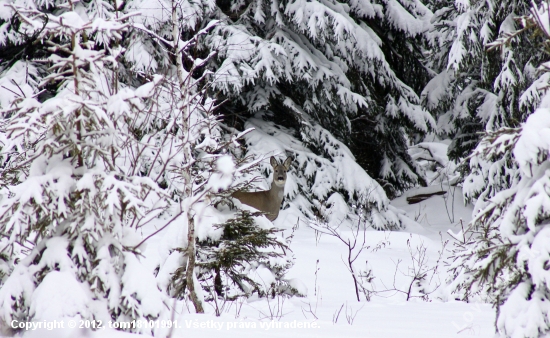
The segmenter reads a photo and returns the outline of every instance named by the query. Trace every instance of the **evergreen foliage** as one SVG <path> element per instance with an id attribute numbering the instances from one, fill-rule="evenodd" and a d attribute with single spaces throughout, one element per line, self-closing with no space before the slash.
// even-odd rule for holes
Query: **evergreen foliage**
<path id="1" fill-rule="evenodd" d="M 231 99 L 227 115 L 247 116 L 260 110 L 269 110 L 273 120 L 286 126 L 299 126 L 300 133 L 308 134 L 308 125 L 320 125 L 351 149 L 358 163 L 374 178 L 378 180 L 391 197 L 407 188 L 424 181 L 406 151 L 408 138 L 415 140 L 435 126 L 434 120 L 420 105 L 419 94 L 430 75 L 420 62 L 424 31 L 428 29 L 431 13 L 420 2 L 407 0 L 361 1 L 286 1 L 266 2 L 259 0 L 250 2 L 230 1 L 219 2 L 220 18 L 225 24 L 217 27 L 207 41 L 209 46 L 223 46 L 212 66 L 224 81 L 219 82 L 214 88 Z"/>
<path id="2" fill-rule="evenodd" d="M 499 49 L 491 48 L 491 43 L 499 38 L 504 38 L 517 31 L 519 18 L 529 13 L 531 2 L 526 0 L 453 1 L 431 2 L 431 7 L 434 11 L 433 24 L 429 37 L 432 48 L 428 57 L 428 64 L 437 74 L 428 84 L 422 94 L 424 106 L 438 116 L 438 132 L 452 138 L 453 142 L 449 148 L 449 156 L 452 160 L 459 161 L 470 155 L 480 141 L 481 132 L 494 131 L 501 127 L 517 128 L 536 107 L 540 99 L 539 95 L 533 87 L 538 77 L 536 68 L 544 61 L 544 53 L 540 48 L 540 38 L 528 38 L 528 32 L 523 31 L 517 34 Z M 460 168 L 466 175 L 469 171 L 468 166 L 464 166 Z"/>
<path id="3" fill-rule="evenodd" d="M 289 268 L 292 262 L 284 260 L 287 251 L 291 249 L 275 236 L 280 230 L 273 228 L 261 228 L 255 221 L 254 216 L 260 216 L 259 212 L 252 214 L 247 211 L 240 211 L 235 217 L 215 227 L 224 230 L 218 240 L 208 240 L 200 244 L 199 255 L 205 263 L 198 263 L 205 276 L 199 276 L 199 280 L 210 276 L 213 287 L 208 290 L 214 297 L 214 290 L 216 295 L 229 299 L 234 299 L 240 294 L 250 295 L 255 292 L 260 296 L 273 295 L 283 293 L 295 294 L 282 277 L 284 272 Z M 249 275 L 251 271 L 256 271 L 265 269 L 271 273 L 272 277 L 265 280 Z"/>
<path id="4" fill-rule="evenodd" d="M 18 22 L 17 32 L 36 37 L 47 47 L 49 58 L 29 61 L 4 60 L 2 74 L 3 86 L 14 95 L 2 102 L 1 140 L 2 156 L 0 221 L 1 245 L 8 267 L 0 288 L 0 326 L 7 327 L 12 319 L 24 321 L 79 315 L 84 319 L 111 320 L 158 319 L 164 311 L 164 298 L 156 286 L 153 276 L 144 269 L 136 255 L 129 249 L 139 241 L 136 225 L 151 213 L 151 205 L 162 206 L 165 194 L 152 180 L 139 174 L 139 162 L 130 161 L 127 150 L 138 143 L 131 133 L 131 122 L 139 116 L 145 101 L 153 94 L 156 83 L 152 82 L 135 90 L 118 87 L 114 78 L 121 49 L 114 46 L 127 28 L 127 17 L 107 14 L 85 22 L 76 12 L 80 10 L 92 10 L 82 4 L 60 3 L 55 15 L 48 8 L 48 3 L 37 6 L 13 4 L 6 5 L 12 16 L 10 23 Z M 42 101 L 38 99 L 42 88 L 53 88 L 55 95 Z M 66 307 L 61 309 L 50 303 L 51 298 L 67 299 Z M 111 9 L 110 4 L 96 2 L 105 9 Z M 110 43 L 114 48 L 101 48 Z M 15 39 L 12 43 L 16 44 L 23 41 Z"/>
<path id="5" fill-rule="evenodd" d="M 429 27 L 431 12 L 418 0 L 344 1 L 274 1 L 213 1 L 183 2 L 185 20 L 183 37 L 189 37 L 194 31 L 205 27 L 212 18 L 220 21 L 205 38 L 194 42 L 193 54 L 203 57 L 216 50 L 216 57 L 206 66 L 217 75 L 209 95 L 229 100 L 222 108 L 228 124 L 238 127 L 258 111 L 270 110 L 272 119 L 285 126 L 300 126 L 300 132 L 307 133 L 307 126 L 312 123 L 320 125 L 351 149 L 357 161 L 371 176 L 379 181 L 390 196 L 398 194 L 408 187 L 424 183 L 424 179 L 407 152 L 408 140 L 417 141 L 436 124 L 429 113 L 421 107 L 419 94 L 431 75 L 421 62 L 425 43 L 424 33 Z M 163 41 L 171 32 L 166 27 L 169 17 L 160 6 L 148 1 L 131 0 L 125 8 L 142 11 L 144 15 L 135 19 L 137 27 L 125 58 L 132 61 L 136 70 L 157 69 L 164 58 L 162 49 L 156 48 L 151 39 Z"/>
<path id="6" fill-rule="evenodd" d="M 431 142 L 421 142 L 430 131 L 453 139 L 448 156 L 461 164 L 465 202 L 475 203 L 474 217 L 453 253 L 450 284 L 463 301 L 481 297 L 497 307 L 497 331 L 508 337 L 537 337 L 548 333 L 550 310 L 548 228 L 550 204 L 550 96 L 545 94 L 550 77 L 548 58 L 550 39 L 547 2 L 533 8 L 527 0 L 271 0 L 198 0 L 58 1 L 0 0 L 0 309 L 0 329 L 11 322 L 72 317 L 110 321 L 166 319 L 184 298 L 192 300 L 196 313 L 205 311 L 202 303 L 256 296 L 303 295 L 285 274 L 294 262 L 289 239 L 283 238 L 282 231 L 309 222 L 354 229 L 398 230 L 410 221 L 388 200 L 411 187 L 425 183 L 422 170 L 408 153 L 413 142 L 434 161 L 446 157 L 431 153 Z M 280 214 L 273 223 L 229 196 L 237 190 L 267 189 L 272 168 L 265 160 L 271 156 L 292 156 Z M 166 336 L 167 330 L 137 330 L 143 333 Z M 152 241 L 158 253 L 150 255 L 147 247 Z M 63 307 L 53 307 L 51 299 L 60 299 Z"/>
<path id="7" fill-rule="evenodd" d="M 451 266 L 452 278 L 451 284 L 462 299 L 467 300 L 479 296 L 490 301 L 497 309 L 496 330 L 505 337 L 540 337 L 548 334 L 549 324 L 550 279 L 548 260 L 550 253 L 548 243 L 550 199 L 550 163 L 548 159 L 550 148 L 550 107 L 547 95 L 536 93 L 541 96 L 539 107 L 517 128 L 501 128 L 486 135 L 469 158 L 469 162 L 472 172 L 465 182 L 466 198 L 477 198 L 474 217 L 463 238 L 454 252 L 454 261 Z M 533 8 L 531 14 L 522 18 L 523 29 L 513 32 L 494 43 L 506 49 L 512 44 L 514 39 L 525 37 L 525 31 L 545 39 L 545 50 L 550 40 L 548 3 L 543 3 L 538 7 Z M 548 66 L 545 62 L 540 68 L 539 79 L 533 82 L 547 82 Z"/>
<path id="8" fill-rule="evenodd" d="M 199 70 L 195 71 L 194 78 L 203 71 L 212 73 L 212 83 L 208 90 L 208 96 L 227 100 L 221 108 L 226 124 L 241 130 L 257 112 L 262 114 L 262 118 L 296 130 L 298 138 L 313 149 L 322 150 L 323 157 L 332 143 L 318 137 L 319 130 L 324 130 L 339 141 L 335 149 L 327 152 L 339 152 L 338 147 L 349 148 L 355 161 L 380 183 L 391 197 L 409 187 L 425 181 L 407 152 L 408 142 L 421 136 L 435 125 L 431 115 L 420 106 L 419 92 L 429 74 L 418 60 L 423 33 L 428 27 L 431 13 L 418 1 L 392 1 L 376 3 L 367 1 L 354 3 L 324 2 L 253 2 L 219 1 L 182 2 L 182 37 L 192 36 L 193 32 L 204 31 L 212 18 L 218 22 L 205 33 L 189 40 L 191 46 L 184 58 L 187 64 L 194 57 L 210 60 Z M 135 18 L 136 34 L 140 46 L 161 46 L 170 33 L 167 27 L 170 16 L 165 9 L 147 1 L 132 0 L 126 7 L 143 12 L 144 16 Z M 149 64 L 139 63 L 133 53 L 126 53 L 126 59 L 134 58 L 132 62 L 141 64 L 139 71 L 158 68 L 162 48 L 140 48 L 140 59 L 149 60 Z M 389 35 L 387 44 L 369 25 Z M 369 195 L 357 196 L 356 200 L 369 200 Z M 388 223 L 376 227 L 389 228 L 395 225 Z M 372 193 L 385 193 L 373 188 Z M 347 191 L 352 197 L 356 191 Z"/>

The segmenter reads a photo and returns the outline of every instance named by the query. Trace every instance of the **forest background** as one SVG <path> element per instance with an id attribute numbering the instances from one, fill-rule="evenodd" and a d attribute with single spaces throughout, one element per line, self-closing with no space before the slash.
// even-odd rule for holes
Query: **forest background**
<path id="1" fill-rule="evenodd" d="M 71 317 L 89 320 L 118 321 L 171 319 L 182 311 L 223 315 L 223 306 L 257 298 L 268 301 L 312 296 L 300 279 L 286 276 L 297 260 L 292 251 L 294 234 L 309 228 L 311 237 L 325 235 L 340 241 L 348 250 L 346 266 L 353 281 L 351 288 L 360 303 L 387 292 L 423 300 L 491 303 L 496 312 L 495 331 L 506 337 L 539 337 L 548 333 L 550 325 L 550 197 L 550 97 L 546 95 L 549 81 L 550 14 L 547 1 L 499 0 L 203 0 L 0 0 L 0 333 L 18 333 L 9 323 Z M 427 249 L 407 243 L 415 270 L 404 274 L 410 287 L 374 287 L 372 269 L 357 262 L 357 241 L 381 233 L 409 231 L 420 222 L 390 201 L 410 196 L 411 189 L 428 196 L 439 190 L 444 192 L 445 205 L 456 188 L 472 209 L 467 221 L 449 216 L 449 223 L 461 229 L 444 237 L 436 264 L 421 263 Z M 230 197 L 237 190 L 267 189 L 271 156 L 293 159 L 286 186 L 282 214 L 274 224 Z M 173 328 L 129 328 L 133 332 L 165 336 L 174 334 Z M 438 274 L 442 281 L 434 288 L 432 275 Z"/>

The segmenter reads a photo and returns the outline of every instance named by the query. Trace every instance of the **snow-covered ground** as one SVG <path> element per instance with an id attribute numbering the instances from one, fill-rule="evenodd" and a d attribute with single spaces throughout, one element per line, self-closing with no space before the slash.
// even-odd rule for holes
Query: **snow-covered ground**
<path id="1" fill-rule="evenodd" d="M 494 310 L 488 304 L 472 304 L 446 299 L 446 290 L 442 289 L 429 296 L 429 302 L 418 299 L 405 300 L 404 295 L 390 292 L 381 296 L 373 296 L 370 302 L 356 300 L 352 277 L 344 264 L 348 249 L 334 237 L 323 235 L 316 240 L 315 231 L 302 224 L 295 234 L 291 247 L 295 255 L 296 263 L 286 277 L 300 279 L 308 289 L 308 296 L 304 298 L 293 298 L 285 300 L 281 318 L 274 318 L 274 325 L 268 317 L 271 309 L 277 315 L 277 299 L 271 300 L 269 305 L 265 300 L 253 300 L 243 304 L 237 318 L 234 305 L 220 317 L 208 315 L 183 314 L 179 317 L 183 327 L 173 336 L 190 337 L 218 337 L 220 333 L 217 328 L 185 328 L 186 320 L 206 323 L 211 320 L 221 324 L 224 337 L 316 337 L 415 337 L 430 338 L 474 336 L 481 337 L 494 337 Z M 405 211 L 411 219 L 417 218 L 420 226 L 409 226 L 405 231 L 393 232 L 367 231 L 367 243 L 370 247 L 357 262 L 360 267 L 367 259 L 375 277 L 375 289 L 391 288 L 397 260 L 402 259 L 401 271 L 406 272 L 411 259 L 407 247 L 408 238 L 415 245 L 422 242 L 426 245 L 430 264 L 434 263 L 441 248 L 440 231 L 447 240 L 446 230 L 450 229 L 456 234 L 459 230 L 459 220 L 469 221 L 471 208 L 463 206 L 461 191 L 457 188 L 454 204 L 455 227 L 451 225 L 445 209 L 445 199 L 441 196 L 434 196 L 413 206 L 406 203 L 406 197 L 425 190 L 421 188 L 412 190 L 391 203 Z M 275 225 L 289 229 L 296 223 L 289 212 L 284 210 L 276 221 Z M 302 323 L 317 322 L 317 328 L 302 329 L 284 328 L 284 324 L 291 325 L 294 321 Z M 398 271 L 396 286 L 404 289 L 407 285 L 407 278 Z M 333 323 L 335 316 L 343 305 L 337 323 Z M 371 252 L 380 243 L 387 243 L 381 249 Z M 445 269 L 441 268 L 441 278 L 445 277 Z M 245 328 L 247 324 L 257 328 Z M 449 198 L 446 203 L 451 207 Z"/>
<path id="2" fill-rule="evenodd" d="M 411 150 L 412 154 L 425 169 L 430 186 L 412 189 L 390 203 L 391 212 L 397 213 L 406 227 L 398 231 L 379 231 L 367 229 L 354 232 L 357 227 L 345 228 L 351 223 L 344 223 L 337 231 L 343 240 L 357 238 L 357 244 L 350 252 L 358 257 L 353 264 L 357 277 L 370 271 L 370 283 L 362 283 L 370 292 L 368 302 L 365 293 L 360 292 L 358 301 L 353 277 L 348 268 L 348 247 L 339 238 L 320 232 L 319 223 L 316 230 L 300 219 L 302 215 L 293 203 L 279 214 L 274 223 L 276 227 L 284 229 L 284 238 L 292 237 L 290 244 L 294 257 L 294 265 L 285 276 L 305 297 L 253 298 L 218 304 L 218 317 L 214 305 L 208 301 L 205 314 L 195 314 L 191 304 L 182 301 L 176 305 L 177 311 L 172 315 L 178 326 L 172 333 L 172 337 L 263 337 L 368 337 L 431 338 L 472 336 L 481 337 L 494 337 L 495 311 L 487 304 L 455 301 L 445 282 L 448 277 L 445 261 L 453 244 L 449 232 L 459 236 L 462 229 L 471 219 L 472 207 L 463 205 L 461 187 L 452 187 L 454 167 L 446 157 L 446 144 L 442 142 L 426 142 Z M 38 330 L 26 332 L 25 337 L 136 337 L 131 334 L 107 328 L 96 331 L 79 329 L 69 330 Z M 163 243 L 175 236 L 168 230 L 164 230 L 148 240 L 143 257 L 146 268 L 152 272 L 161 260 Z M 415 271 L 426 273 L 422 281 L 410 284 Z M 142 230 L 144 237 L 156 230 L 152 224 Z M 409 205 L 408 199 L 415 196 L 423 201 Z"/>
<path id="3" fill-rule="evenodd" d="M 361 293 L 361 303 L 356 300 L 352 277 L 346 268 L 347 247 L 335 238 L 328 235 L 317 236 L 314 230 L 302 224 L 295 232 L 291 245 L 295 258 L 295 264 L 286 277 L 299 279 L 307 289 L 307 297 L 264 299 L 252 299 L 245 302 L 228 303 L 221 316 L 216 317 L 213 308 L 207 305 L 206 314 L 200 315 L 190 313 L 183 303 L 175 317 L 180 328 L 173 332 L 173 337 L 263 337 L 369 337 L 430 338 L 474 336 L 479 337 L 494 337 L 494 310 L 487 304 L 470 304 L 453 300 L 443 285 L 425 300 L 416 297 L 406 302 L 404 294 L 389 291 L 372 297 L 368 303 Z M 367 260 L 374 276 L 373 289 L 378 290 L 393 288 L 395 276 L 395 288 L 406 290 L 411 279 L 405 276 L 412 263 L 407 244 L 408 239 L 413 249 L 422 243 L 426 247 L 428 266 L 434 266 L 442 246 L 440 231 L 444 240 L 451 238 L 445 233 L 449 228 L 455 233 L 459 232 L 461 217 L 466 224 L 471 214 L 471 208 L 463 206 L 459 187 L 455 194 L 453 215 L 451 206 L 452 196 L 433 196 L 418 204 L 408 205 L 406 198 L 415 194 L 427 192 L 430 188 L 418 188 L 410 191 L 393 201 L 392 205 L 406 212 L 407 216 L 418 221 L 417 226 L 411 223 L 405 230 L 389 232 L 368 230 L 366 234 L 366 244 L 371 247 L 365 249 L 355 264 L 357 268 L 363 269 Z M 64 331 L 55 330 L 28 332 L 27 337 L 71 337 L 84 334 L 82 330 Z M 282 210 L 275 224 L 285 229 L 288 236 L 297 221 L 290 210 Z M 85 332 L 90 337 L 129 337 L 133 335 L 106 329 L 95 332 Z M 432 288 L 447 275 L 442 265 L 430 284 Z M 151 254 L 155 251 L 155 242 L 163 239 L 161 235 L 150 242 L 147 252 Z M 401 261 L 396 274 L 396 262 Z M 449 220 L 454 216 L 454 224 Z M 445 203 L 450 211 L 446 212 Z"/>

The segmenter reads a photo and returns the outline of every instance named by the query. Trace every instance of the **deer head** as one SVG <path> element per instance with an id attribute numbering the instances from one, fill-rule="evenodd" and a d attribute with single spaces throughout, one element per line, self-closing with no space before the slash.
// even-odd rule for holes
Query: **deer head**
<path id="1" fill-rule="evenodd" d="M 287 172 L 290 168 L 291 161 L 292 161 L 291 157 L 287 157 L 287 159 L 282 163 L 280 165 L 273 155 L 270 159 L 270 163 L 272 166 L 274 171 L 273 176 L 273 183 L 279 187 L 284 187 L 287 177 Z"/>

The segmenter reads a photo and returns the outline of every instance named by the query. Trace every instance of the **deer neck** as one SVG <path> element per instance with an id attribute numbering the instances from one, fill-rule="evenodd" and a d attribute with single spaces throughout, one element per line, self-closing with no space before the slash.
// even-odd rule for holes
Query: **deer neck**
<path id="1" fill-rule="evenodd" d="M 275 181 L 273 181 L 271 185 L 271 188 L 269 192 L 271 198 L 279 202 L 278 204 L 279 206 L 282 201 L 284 196 L 284 184 L 280 186 L 275 183 Z"/>

